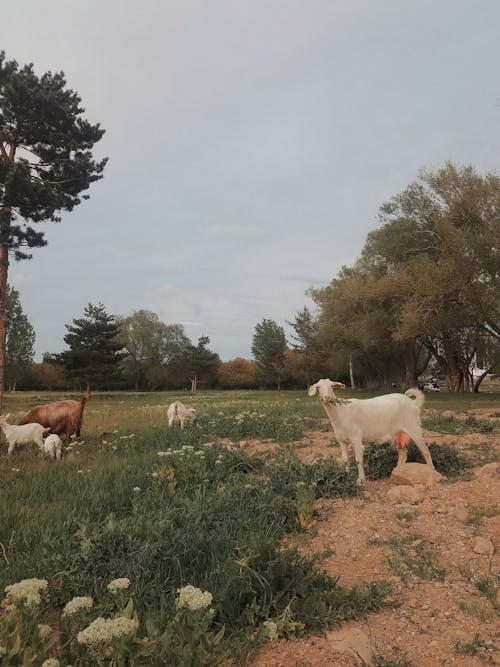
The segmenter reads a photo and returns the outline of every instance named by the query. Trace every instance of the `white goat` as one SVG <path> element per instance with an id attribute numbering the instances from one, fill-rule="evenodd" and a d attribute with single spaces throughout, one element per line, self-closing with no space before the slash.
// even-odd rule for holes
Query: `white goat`
<path id="1" fill-rule="evenodd" d="M 175 401 L 167 408 L 168 427 L 179 426 L 179 424 L 182 430 L 186 421 L 193 420 L 196 418 L 196 409 L 184 405 L 179 401 Z"/>
<path id="2" fill-rule="evenodd" d="M 407 458 L 407 446 L 412 439 L 422 454 L 428 466 L 434 468 L 430 453 L 423 439 L 420 414 L 424 399 L 423 393 L 417 389 L 409 389 L 404 395 L 395 393 L 369 399 L 336 399 L 333 389 L 346 389 L 344 384 L 326 379 L 322 379 L 310 386 L 308 392 L 310 396 L 318 394 L 339 443 L 343 462 L 348 463 L 348 445 L 353 447 L 358 470 L 358 484 L 362 484 L 365 479 L 363 463 L 364 443 L 391 443 L 398 448 L 398 465 L 405 463 Z"/>
<path id="3" fill-rule="evenodd" d="M 50 434 L 43 442 L 42 450 L 45 456 L 48 458 L 60 460 L 62 457 L 62 442 L 60 437 L 56 434 Z"/>
<path id="4" fill-rule="evenodd" d="M 8 453 L 10 456 L 16 445 L 23 444 L 33 443 L 37 444 L 40 449 L 43 449 L 43 436 L 50 431 L 50 428 L 46 428 L 37 423 L 31 423 L 19 426 L 7 424 L 7 420 L 10 415 L 8 414 L 4 416 L 0 416 L 0 427 L 4 434 L 8 444 Z"/>

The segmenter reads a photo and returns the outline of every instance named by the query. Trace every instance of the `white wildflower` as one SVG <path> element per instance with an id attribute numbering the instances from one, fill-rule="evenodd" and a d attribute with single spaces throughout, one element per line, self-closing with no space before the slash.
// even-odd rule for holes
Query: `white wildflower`
<path id="1" fill-rule="evenodd" d="M 222 460 L 218 459 L 215 461 L 215 465 L 220 465 L 222 464 Z"/>
<path id="2" fill-rule="evenodd" d="M 138 493 L 141 491 L 141 488 L 137 486 L 136 486 L 134 487 L 133 488 L 133 492 Z"/>
<path id="3" fill-rule="evenodd" d="M 159 477 L 159 473 L 157 472 L 152 472 L 151 475 L 152 478 L 157 478 Z"/>
<path id="4" fill-rule="evenodd" d="M 75 597 L 66 604 L 62 612 L 62 616 L 70 616 L 75 614 L 83 610 L 90 610 L 93 605 L 93 601 L 92 597 L 88 596 L 81 596 L 79 597 Z"/>
<path id="5" fill-rule="evenodd" d="M 43 640 L 47 639 L 53 632 L 53 628 L 51 626 L 43 624 L 38 624 L 38 630 L 40 638 Z"/>
<path id="6" fill-rule="evenodd" d="M 163 457 L 167 457 L 172 455 L 174 453 L 171 451 L 158 451 L 157 454 L 157 456 Z"/>
<path id="7" fill-rule="evenodd" d="M 99 617 L 92 622 L 88 627 L 78 633 L 77 640 L 80 644 L 89 645 L 107 644 L 114 640 L 129 636 L 137 630 L 138 624 L 136 621 L 121 616 L 113 619 L 106 619 Z"/>
<path id="8" fill-rule="evenodd" d="M 177 591 L 179 595 L 176 601 L 176 609 L 188 608 L 194 610 L 206 609 L 212 602 L 213 598 L 211 592 L 203 592 L 202 590 L 191 585 L 187 585 Z"/>
<path id="9" fill-rule="evenodd" d="M 114 593 L 120 590 L 124 590 L 129 588 L 130 584 L 130 580 L 127 578 L 118 578 L 113 580 L 107 585 L 107 589 L 112 593 Z"/>
<path id="10" fill-rule="evenodd" d="M 277 624 L 273 621 L 267 620 L 262 623 L 265 629 L 266 637 L 271 641 L 277 639 L 279 635 Z"/>
<path id="11" fill-rule="evenodd" d="M 33 578 L 31 579 L 24 579 L 17 583 L 8 586 L 4 589 L 9 599 L 15 601 L 20 601 L 25 602 L 27 606 L 38 606 L 41 601 L 41 593 L 47 589 L 48 583 L 46 580 L 42 579 Z"/>
<path id="12" fill-rule="evenodd" d="M 18 468 L 12 468 L 11 470 L 14 472 L 20 472 L 20 469 Z"/>
<path id="13" fill-rule="evenodd" d="M 60 661 L 54 658 L 48 658 L 50 659 L 46 659 L 42 664 L 41 667 L 59 667 L 60 665 Z"/>

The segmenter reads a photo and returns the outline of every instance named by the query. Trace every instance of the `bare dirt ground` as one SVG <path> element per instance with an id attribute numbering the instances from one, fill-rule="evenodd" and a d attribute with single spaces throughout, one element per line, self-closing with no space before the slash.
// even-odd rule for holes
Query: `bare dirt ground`
<path id="1" fill-rule="evenodd" d="M 408 659 L 413 667 L 431 667 L 443 665 L 474 667 L 486 664 L 500 664 L 500 557 L 500 471 L 485 473 L 476 455 L 477 466 L 471 471 L 470 479 L 437 484 L 422 490 L 423 496 L 416 504 L 393 504 L 386 495 L 392 485 L 389 479 L 367 482 L 363 497 L 346 500 L 331 499 L 319 501 L 316 506 L 318 522 L 312 531 L 293 536 L 287 540 L 286 546 L 295 546 L 304 554 L 327 553 L 320 566 L 329 574 L 340 577 L 339 584 L 347 587 L 360 582 L 385 581 L 392 585 L 388 609 L 317 636 L 291 641 L 280 640 L 269 643 L 253 663 L 253 667 L 354 667 L 361 664 L 373 664 L 373 655 L 380 655 L 397 665 Z M 427 442 L 449 442 L 471 456 L 485 448 L 498 460 L 500 437 L 497 415 L 488 416 L 487 411 L 477 410 L 473 415 L 479 419 L 490 419 L 495 426 L 493 433 L 444 436 L 434 432 L 425 432 Z M 341 456 L 331 431 L 313 431 L 293 447 L 302 461 Z M 254 442 L 241 443 L 252 452 L 262 454 L 279 450 L 279 444 Z M 478 553 L 477 537 L 486 538 L 486 550 L 494 548 L 494 554 Z"/>

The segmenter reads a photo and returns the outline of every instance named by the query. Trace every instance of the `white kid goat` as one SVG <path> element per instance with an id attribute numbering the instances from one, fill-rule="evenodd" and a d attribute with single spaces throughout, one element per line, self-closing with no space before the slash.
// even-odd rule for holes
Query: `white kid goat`
<path id="1" fill-rule="evenodd" d="M 62 442 L 60 437 L 56 434 L 50 434 L 43 442 L 42 450 L 46 458 L 50 458 L 56 460 L 60 460 L 62 457 Z"/>
<path id="2" fill-rule="evenodd" d="M 4 416 L 0 416 L 0 427 L 4 434 L 8 444 L 8 453 L 10 456 L 16 445 L 34 443 L 41 449 L 43 449 L 43 436 L 47 434 L 50 430 L 37 423 L 31 423 L 19 426 L 7 424 L 7 420 L 10 415 L 8 414 Z"/>
<path id="3" fill-rule="evenodd" d="M 364 445 L 368 443 L 390 443 L 398 448 L 398 465 L 405 463 L 407 458 L 407 445 L 413 440 L 422 454 L 427 465 L 434 468 L 430 453 L 424 441 L 421 424 L 421 410 L 424 400 L 424 395 L 420 390 L 413 388 L 402 394 L 395 393 L 369 399 L 338 399 L 334 393 L 333 389 L 345 389 L 345 384 L 327 379 L 321 379 L 309 387 L 308 392 L 310 396 L 318 394 L 339 443 L 343 462 L 348 463 L 348 445 L 353 448 L 358 469 L 358 484 L 362 484 L 365 479 L 363 463 Z"/>
<path id="4" fill-rule="evenodd" d="M 168 407 L 167 411 L 168 427 L 179 426 L 179 424 L 182 430 L 186 421 L 193 420 L 196 418 L 196 409 L 184 405 L 179 401 L 175 401 Z"/>

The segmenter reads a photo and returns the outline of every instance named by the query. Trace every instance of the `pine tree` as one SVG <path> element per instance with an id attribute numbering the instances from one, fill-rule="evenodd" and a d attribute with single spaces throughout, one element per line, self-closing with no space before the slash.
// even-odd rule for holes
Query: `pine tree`
<path id="1" fill-rule="evenodd" d="M 105 134 L 98 124 L 92 125 L 81 117 L 83 110 L 80 105 L 81 100 L 75 92 L 67 87 L 64 74 L 48 72 L 40 76 L 36 75 L 32 64 L 20 67 L 16 61 L 7 61 L 2 50 L 0 56 L 0 412 L 2 405 L 5 365 L 5 322 L 9 253 L 18 261 L 32 257 L 25 248 L 43 247 L 47 243 L 42 232 L 35 229 L 37 223 L 48 220 L 60 221 L 60 211 L 70 211 L 89 195 L 80 194 L 89 188 L 91 183 L 101 178 L 106 160 L 94 161 L 91 148 Z"/>
<path id="2" fill-rule="evenodd" d="M 96 306 L 89 303 L 84 310 L 84 317 L 73 320 L 73 325 L 65 325 L 68 332 L 64 337 L 65 343 L 69 346 L 69 350 L 53 356 L 53 362 L 61 367 L 68 380 L 82 389 L 88 384 L 94 389 L 105 389 L 115 387 L 119 377 L 119 365 L 125 354 L 121 353 L 122 346 L 118 339 L 119 327 L 114 316 L 106 313 L 104 306 L 100 303 Z"/>

